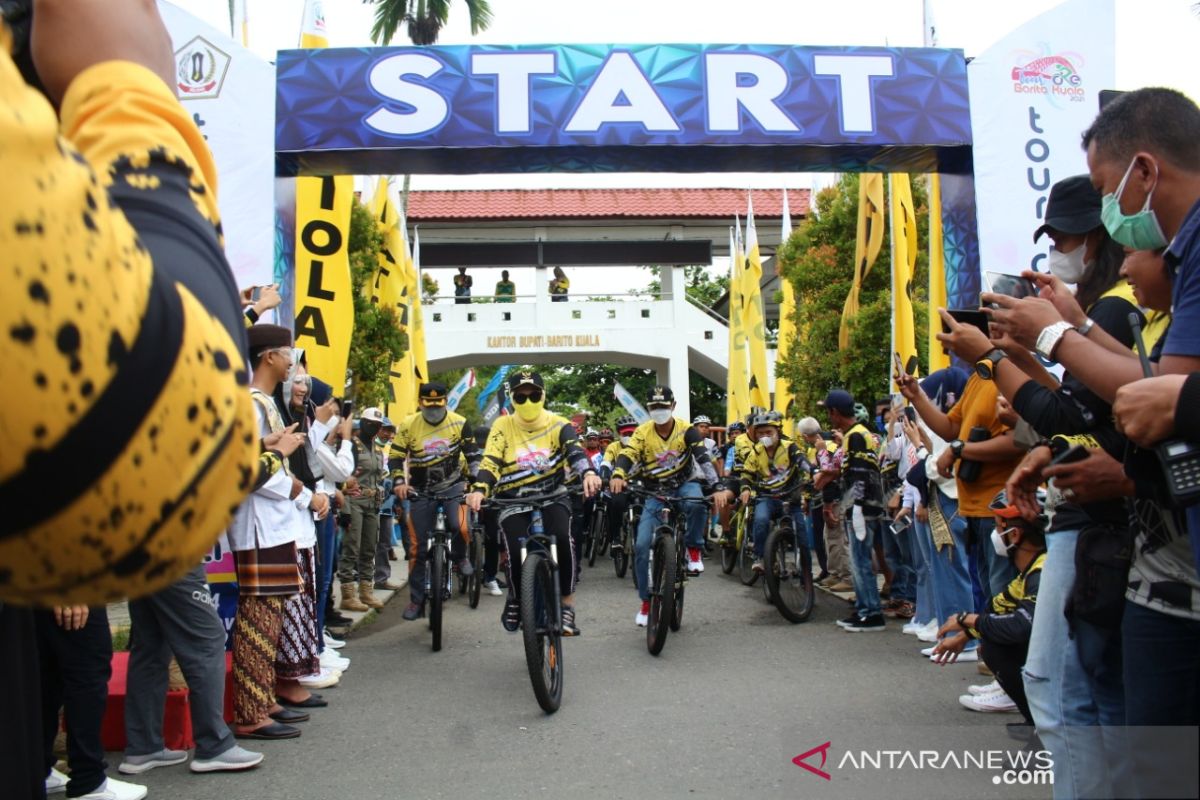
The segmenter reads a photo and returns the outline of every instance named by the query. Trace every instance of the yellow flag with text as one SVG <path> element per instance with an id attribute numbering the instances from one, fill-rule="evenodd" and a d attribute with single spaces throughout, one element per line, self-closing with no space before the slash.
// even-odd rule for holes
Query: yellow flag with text
<path id="1" fill-rule="evenodd" d="M 849 346 L 849 322 L 858 314 L 861 285 L 873 266 L 881 249 L 884 231 L 884 199 L 883 178 L 880 173 L 862 173 L 860 178 L 853 282 L 845 304 L 839 332 L 839 350 Z"/>
<path id="2" fill-rule="evenodd" d="M 928 339 L 928 371 L 932 373 L 950 366 L 950 357 L 937 337 L 941 330 L 942 322 L 937 309 L 947 306 L 947 294 L 940 192 L 940 174 L 929 174 L 929 281 L 927 333 Z"/>
<path id="3" fill-rule="evenodd" d="M 780 366 L 784 361 L 796 337 L 796 328 L 794 320 L 795 306 L 794 292 L 791 282 L 784 274 L 780 263 L 777 249 L 775 263 L 776 273 L 779 277 L 782 295 L 779 308 L 779 323 L 776 352 L 776 374 L 774 398 L 774 409 L 783 415 L 783 434 L 791 438 L 794 433 L 794 421 L 791 408 L 794 398 L 789 382 L 780 373 Z M 786 243 L 790 237 L 792 230 L 787 190 L 784 188 L 781 236 L 781 243 Z"/>
<path id="4" fill-rule="evenodd" d="M 749 405 L 766 409 L 770 407 L 765 335 L 765 315 L 761 291 L 762 269 L 761 258 L 755 225 L 751 198 L 748 202 L 748 212 L 743 279 L 743 326 L 748 340 L 749 352 Z"/>
<path id="5" fill-rule="evenodd" d="M 381 177 L 369 208 L 384 239 L 378 259 L 378 269 L 369 288 L 372 302 L 393 308 L 398 327 L 410 335 L 409 343 L 404 354 L 392 364 L 389 373 L 389 399 L 386 414 L 395 421 L 415 412 L 417 403 L 417 385 L 414 378 L 410 325 L 411 300 L 408 276 L 410 267 L 404 219 L 399 212 L 399 203 L 387 178 Z"/>
<path id="6" fill-rule="evenodd" d="M 912 300 L 913 282 L 919 244 L 916 218 L 909 175 L 905 173 L 897 173 L 889 176 L 891 192 L 890 205 L 892 225 L 892 296 L 893 348 L 908 374 L 917 375 L 919 371 Z"/>
<path id="7" fill-rule="evenodd" d="M 421 284 L 420 247 L 419 231 L 415 230 L 409 276 L 410 284 L 411 311 L 410 316 L 411 325 L 410 336 L 414 358 L 414 374 L 418 384 L 429 381 L 429 377 L 423 321 Z"/>
<path id="8" fill-rule="evenodd" d="M 349 229 L 354 180 L 349 176 L 301 178 L 296 181 L 295 302 L 295 346 L 305 348 L 309 373 L 335 387 L 344 385 L 354 324 L 352 285 L 348 252 L 348 237 L 343 233 Z"/>
<path id="9" fill-rule="evenodd" d="M 743 419 L 749 412 L 747 369 L 747 341 L 742 329 L 743 307 L 740 276 L 743 270 L 739 224 L 735 219 L 735 225 L 730 232 L 729 332 L 728 345 L 726 424 Z"/>

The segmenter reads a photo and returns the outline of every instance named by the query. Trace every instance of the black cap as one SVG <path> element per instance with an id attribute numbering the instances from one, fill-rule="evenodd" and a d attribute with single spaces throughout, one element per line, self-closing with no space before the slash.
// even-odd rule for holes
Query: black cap
<path id="1" fill-rule="evenodd" d="M 293 340 L 291 332 L 288 328 L 272 324 L 263 323 L 251 326 L 247 331 L 249 351 L 253 354 L 265 350 L 292 346 Z"/>
<path id="2" fill-rule="evenodd" d="M 1054 184 L 1051 188 L 1045 210 L 1044 224 L 1034 232 L 1034 243 L 1045 233 L 1052 230 L 1075 235 L 1084 234 L 1101 226 L 1101 195 L 1093 186 L 1087 174 L 1069 177 Z"/>
<path id="3" fill-rule="evenodd" d="M 418 398 L 421 404 L 428 406 L 436 406 L 445 405 L 447 401 L 447 388 L 444 383 L 436 382 L 428 382 L 420 385 L 418 392 Z"/>
<path id="4" fill-rule="evenodd" d="M 508 384 L 510 391 L 515 391 L 522 386 L 534 386 L 540 389 L 544 389 L 544 383 L 541 375 L 535 371 L 529 370 L 522 370 L 511 374 L 508 378 Z"/>
<path id="5" fill-rule="evenodd" d="M 848 391 L 841 389 L 834 389 L 829 392 L 824 400 L 819 403 L 819 405 L 829 410 L 835 410 L 846 416 L 854 416 L 854 400 L 852 395 Z"/>
<path id="6" fill-rule="evenodd" d="M 674 402 L 674 398 L 672 390 L 666 386 L 658 385 L 652 389 L 647 398 L 647 405 L 668 405 Z"/>

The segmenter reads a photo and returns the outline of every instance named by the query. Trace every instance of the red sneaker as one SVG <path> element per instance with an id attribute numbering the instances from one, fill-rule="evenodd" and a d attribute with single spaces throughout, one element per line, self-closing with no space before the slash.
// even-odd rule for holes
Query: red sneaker
<path id="1" fill-rule="evenodd" d="M 645 627 L 648 623 L 648 617 L 650 609 L 650 602 L 647 600 L 642 602 L 640 610 L 635 617 L 635 622 L 638 626 Z"/>
<path id="2" fill-rule="evenodd" d="M 688 559 L 688 564 L 687 569 L 690 574 L 698 574 L 704 571 L 701 548 L 695 547 L 687 547 Z"/>

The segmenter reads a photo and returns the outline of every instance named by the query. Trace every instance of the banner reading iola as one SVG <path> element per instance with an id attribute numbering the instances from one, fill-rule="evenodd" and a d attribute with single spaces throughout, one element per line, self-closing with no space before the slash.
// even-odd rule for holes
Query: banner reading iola
<path id="1" fill-rule="evenodd" d="M 305 347 L 308 369 L 311 374 L 337 388 L 344 384 L 354 321 L 352 290 L 347 239 L 342 232 L 349 229 L 354 179 L 348 176 L 297 179 L 295 339 L 297 347 Z"/>
<path id="2" fill-rule="evenodd" d="M 1099 91 L 1115 86 L 1115 29 L 1113 0 L 1069 0 L 1034 18 L 999 41 L 968 64 L 971 121 L 974 134 L 974 169 L 980 260 L 984 270 L 1015 274 L 1027 269 L 1046 271 L 1047 243 L 1035 244 L 1031 236 L 1044 220 L 1045 205 L 1051 186 L 1064 178 L 1087 172 L 1085 155 L 1080 146 L 1080 133 L 1090 125 L 1098 112 Z"/>

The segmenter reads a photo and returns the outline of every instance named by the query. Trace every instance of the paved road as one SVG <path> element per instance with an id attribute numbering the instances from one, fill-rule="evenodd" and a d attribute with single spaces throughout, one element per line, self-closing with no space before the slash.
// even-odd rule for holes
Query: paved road
<path id="1" fill-rule="evenodd" d="M 519 637 L 504 633 L 498 621 L 502 598 L 485 596 L 475 612 L 457 597 L 447 610 L 445 649 L 432 654 L 426 622 L 404 623 L 399 599 L 388 606 L 377 621 L 355 633 L 344 652 L 354 660 L 340 687 L 325 692 L 332 706 L 317 712 L 298 740 L 263 745 L 268 760 L 251 774 L 194 776 L 180 768 L 160 769 L 142 776 L 154 799 L 262 798 L 364 800 L 376 798 L 648 797 L 921 797 L 1048 797 L 1048 789 L 1007 790 L 993 785 L 993 772 L 972 769 L 854 769 L 843 762 L 847 751 L 981 749 L 1011 748 L 1002 726 L 1012 715 L 987 716 L 966 711 L 955 701 L 969 683 L 984 681 L 973 665 L 937 666 L 918 656 L 915 637 L 900 635 L 898 624 L 883 633 L 846 634 L 831 623 L 847 613 L 844 601 L 822 593 L 810 622 L 791 626 L 764 600 L 760 587 L 746 588 L 710 560 L 706 574 L 689 584 L 683 631 L 671 635 L 660 658 L 648 655 L 643 630 L 632 625 L 637 603 L 629 578 L 618 580 L 607 563 L 585 571 L 577 602 L 583 637 L 567 641 L 565 699 L 557 715 L 544 716 L 532 696 Z M 792 757 L 831 741 L 824 778 L 792 764 Z M 820 751 L 805 761 L 820 768 Z"/>

